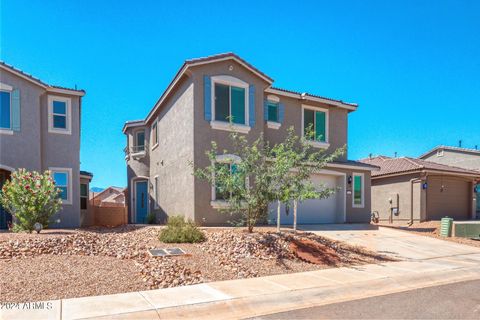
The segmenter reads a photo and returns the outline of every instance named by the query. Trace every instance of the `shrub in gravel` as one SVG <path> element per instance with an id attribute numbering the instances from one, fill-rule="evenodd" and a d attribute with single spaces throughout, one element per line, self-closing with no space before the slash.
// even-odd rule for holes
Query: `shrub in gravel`
<path id="1" fill-rule="evenodd" d="M 203 232 L 196 226 L 194 222 L 190 221 L 186 221 L 182 216 L 173 216 L 168 218 L 167 227 L 161 231 L 159 236 L 159 240 L 166 243 L 196 243 L 201 242 L 205 240 L 205 236 Z"/>
<path id="2" fill-rule="evenodd" d="M 35 223 L 40 223 L 44 228 L 48 227 L 51 217 L 60 210 L 62 201 L 60 197 L 62 190 L 56 187 L 55 183 L 50 171 L 46 171 L 42 174 L 34 171 L 30 172 L 24 169 L 20 169 L 12 173 L 10 181 L 6 181 L 0 193 L 0 204 L 15 217 L 13 231 L 25 230 L 31 232 L 34 230 Z"/>

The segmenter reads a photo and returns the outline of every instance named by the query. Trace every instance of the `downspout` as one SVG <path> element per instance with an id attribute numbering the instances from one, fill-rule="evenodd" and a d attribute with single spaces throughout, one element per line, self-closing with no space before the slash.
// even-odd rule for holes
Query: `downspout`
<path id="1" fill-rule="evenodd" d="M 418 183 L 423 181 L 422 178 L 414 178 L 410 180 L 411 187 L 410 194 L 411 198 L 410 202 L 410 207 L 411 211 L 410 216 L 410 221 L 408 225 L 410 227 L 412 224 L 413 226 L 413 219 L 414 201 L 414 191 L 413 187 L 415 183 Z"/>

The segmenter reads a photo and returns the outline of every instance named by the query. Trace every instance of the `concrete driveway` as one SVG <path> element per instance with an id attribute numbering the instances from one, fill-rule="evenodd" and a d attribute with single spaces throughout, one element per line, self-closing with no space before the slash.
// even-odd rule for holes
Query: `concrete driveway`
<path id="1" fill-rule="evenodd" d="M 435 258 L 445 258 L 460 255 L 464 255 L 480 253 L 480 248 L 459 244 L 430 237 L 417 235 L 410 232 L 394 230 L 386 227 L 380 227 L 364 224 L 353 224 L 331 225 L 326 224 L 324 225 L 300 225 L 299 229 L 337 240 L 346 242 L 353 245 L 359 245 L 386 255 L 404 260 L 423 260 Z"/>

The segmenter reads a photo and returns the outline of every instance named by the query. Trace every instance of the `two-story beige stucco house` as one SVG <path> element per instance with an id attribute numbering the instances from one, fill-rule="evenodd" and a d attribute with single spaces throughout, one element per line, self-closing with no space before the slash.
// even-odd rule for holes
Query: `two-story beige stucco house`
<path id="1" fill-rule="evenodd" d="M 285 138 L 289 127 L 293 126 L 299 136 L 304 135 L 304 128 L 312 124 L 315 129 L 317 138 L 311 143 L 317 148 L 322 148 L 330 152 L 347 144 L 348 114 L 357 110 L 357 105 L 306 93 L 301 93 L 272 87 L 274 80 L 233 53 L 228 53 L 198 59 L 188 60 L 181 67 L 170 84 L 144 119 L 136 121 L 128 121 L 123 129 L 127 139 L 126 155 L 129 197 L 129 222 L 134 223 L 144 223 L 148 214 L 154 211 L 159 222 L 164 222 L 169 215 L 182 215 L 202 225 L 225 225 L 230 217 L 219 211 L 224 202 L 209 184 L 194 177 L 189 162 L 198 167 L 205 167 L 210 163 L 204 152 L 209 149 L 212 141 L 216 141 L 220 150 L 231 149 L 228 135 L 233 129 L 253 140 L 263 133 L 267 141 L 274 145 Z M 312 176 L 313 181 L 337 188 L 337 193 L 330 198 L 322 200 L 310 200 L 300 204 L 298 223 L 325 223 L 370 222 L 370 175 L 375 166 L 347 160 L 347 153 L 342 158 L 328 166 L 322 173 Z M 240 159 L 241 155 L 218 156 L 218 162 L 233 162 Z M 282 223 L 291 223 L 292 217 L 283 212 Z M 234 124 L 229 125 L 228 119 L 233 119 Z"/>
<path id="2" fill-rule="evenodd" d="M 62 210 L 52 219 L 56 222 L 49 227 L 80 227 L 82 223 L 82 218 L 87 212 L 89 183 L 93 174 L 80 170 L 80 135 L 81 99 L 85 95 L 85 91 L 49 85 L 1 61 L 0 66 L 0 187 L 10 176 L 12 172 L 20 168 L 42 172 L 46 170 L 51 170 L 57 186 L 62 189 Z M 0 228 L 6 228 L 12 217 L 0 207 Z"/>

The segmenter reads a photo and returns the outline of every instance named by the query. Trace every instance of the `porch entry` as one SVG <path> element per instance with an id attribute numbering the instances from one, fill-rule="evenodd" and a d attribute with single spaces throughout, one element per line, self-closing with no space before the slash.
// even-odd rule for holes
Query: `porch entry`
<path id="1" fill-rule="evenodd" d="M 12 222 L 12 217 L 10 213 L 8 213 L 0 204 L 0 229 L 7 229 L 9 224 Z M 4 184 L 10 177 L 10 172 L 2 169 L 0 169 L 0 190 L 1 190 Z"/>
<path id="2" fill-rule="evenodd" d="M 147 223 L 148 205 L 148 183 L 146 180 L 143 180 L 135 182 L 135 223 Z"/>

